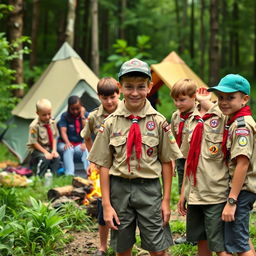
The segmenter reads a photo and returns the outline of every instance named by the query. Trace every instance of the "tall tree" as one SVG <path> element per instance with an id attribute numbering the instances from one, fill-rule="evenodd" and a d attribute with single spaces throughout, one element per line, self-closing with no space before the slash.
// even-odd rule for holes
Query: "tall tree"
<path id="1" fill-rule="evenodd" d="M 219 79 L 219 53 L 218 32 L 218 0 L 210 0 L 210 43 L 209 48 L 210 46 L 209 55 L 209 82 L 210 86 L 216 85 Z"/>
<path id="2" fill-rule="evenodd" d="M 220 30 L 221 36 L 221 68 L 223 69 L 227 68 L 228 64 L 228 60 L 227 62 L 228 56 L 228 51 L 229 53 L 228 46 L 228 39 L 227 41 L 228 29 L 227 22 L 229 18 L 228 15 L 227 6 L 227 2 L 225 1 L 221 1 L 221 32 Z"/>
<path id="3" fill-rule="evenodd" d="M 180 21 L 180 7 L 179 5 L 180 1 L 176 0 L 175 1 L 175 12 L 176 20 L 176 24 L 177 30 L 176 28 L 178 40 L 178 53 L 180 54 L 182 52 L 181 45 L 182 45 L 181 40 L 181 31 L 180 26 L 181 28 L 180 24 L 181 26 Z"/>
<path id="4" fill-rule="evenodd" d="M 205 46 L 206 42 L 205 29 L 204 19 L 205 13 L 205 0 L 201 0 L 201 4 L 200 19 L 200 54 L 201 52 L 200 59 L 200 74 L 204 79 L 205 67 L 205 51 L 206 47 Z"/>
<path id="5" fill-rule="evenodd" d="M 91 0 L 92 6 L 91 5 L 92 13 L 92 69 L 96 75 L 99 75 L 99 44 L 98 25 L 98 0 Z"/>
<path id="6" fill-rule="evenodd" d="M 66 41 L 73 47 L 74 45 L 74 38 L 75 30 L 74 25 L 75 27 L 76 9 L 77 1 L 75 0 L 68 0 L 68 9 L 67 22 L 65 36 Z"/>
<path id="7" fill-rule="evenodd" d="M 122 39 L 125 39 L 125 31 L 124 27 L 125 15 L 125 11 L 127 7 L 127 0 L 120 0 L 118 1 L 119 7 L 118 14 L 119 20 L 118 33 L 118 37 Z"/>
<path id="8" fill-rule="evenodd" d="M 14 8 L 9 17 L 8 24 L 8 34 L 10 42 L 13 42 L 22 37 L 23 33 L 23 0 L 9 0 L 9 4 L 13 6 L 14 6 Z M 22 84 L 23 82 L 23 61 L 22 48 L 22 44 L 20 41 L 20 43 L 17 47 L 17 51 L 20 52 L 19 57 L 12 60 L 11 65 L 11 69 L 15 70 L 16 71 L 15 76 L 15 78 L 13 82 L 17 84 Z M 18 97 L 22 97 L 24 94 L 24 90 L 22 89 L 15 89 L 13 92 L 14 96 Z"/>
<path id="9" fill-rule="evenodd" d="M 254 16 L 254 64 L 253 73 L 253 77 L 256 81 L 256 1 L 254 1 L 254 6 L 253 10 L 254 8 L 254 14 L 253 12 Z"/>
<path id="10" fill-rule="evenodd" d="M 239 17 L 239 9 L 237 0 L 234 0 L 233 7 L 233 17 L 235 21 L 236 26 L 233 27 L 234 39 L 234 59 L 235 69 L 237 69 L 238 69 L 240 61 L 239 50 Z M 239 70 L 235 71 L 237 72 Z"/>
<path id="11" fill-rule="evenodd" d="M 192 0 L 191 3 L 191 10 L 190 25 L 190 54 L 192 60 L 194 57 L 194 33 L 195 29 L 194 18 L 194 0 Z"/>
<path id="12" fill-rule="evenodd" d="M 32 70 L 32 67 L 36 65 L 37 47 L 38 31 L 39 27 L 40 9 L 40 0 L 33 0 L 33 14 L 31 34 L 31 39 L 32 43 L 31 45 L 30 62 L 30 67 Z"/>

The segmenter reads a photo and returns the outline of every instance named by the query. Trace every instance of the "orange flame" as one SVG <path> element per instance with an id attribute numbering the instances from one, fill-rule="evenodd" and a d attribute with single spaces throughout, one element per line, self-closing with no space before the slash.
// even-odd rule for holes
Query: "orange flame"
<path id="1" fill-rule="evenodd" d="M 97 168 L 93 168 L 92 170 L 91 168 L 91 173 L 87 180 L 90 180 L 92 182 L 93 186 L 93 187 L 92 191 L 88 194 L 86 194 L 84 201 L 83 199 L 83 204 L 85 205 L 89 205 L 91 200 L 94 198 L 96 198 L 101 197 L 100 180 L 99 174 L 99 170 Z"/>

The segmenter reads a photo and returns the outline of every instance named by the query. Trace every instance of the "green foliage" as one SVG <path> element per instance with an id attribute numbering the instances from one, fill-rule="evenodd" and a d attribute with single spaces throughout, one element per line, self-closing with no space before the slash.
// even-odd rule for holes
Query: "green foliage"
<path id="1" fill-rule="evenodd" d="M 182 235 L 186 233 L 185 232 L 186 229 L 184 221 L 177 221 L 179 220 L 170 222 L 170 226 L 171 226 L 172 233 L 177 233 Z"/>
<path id="2" fill-rule="evenodd" d="M 108 63 L 104 64 L 102 70 L 103 76 L 116 74 L 119 70 L 119 68 L 122 64 L 124 62 L 132 58 L 135 58 L 142 59 L 148 63 L 149 65 L 155 63 L 156 61 L 152 59 L 150 54 L 149 51 L 151 49 L 150 38 L 149 36 L 143 35 L 139 35 L 136 39 L 136 45 L 134 46 L 129 46 L 127 41 L 122 39 L 117 39 L 115 44 L 113 44 L 114 52 L 114 54 L 110 55 L 108 58 Z"/>

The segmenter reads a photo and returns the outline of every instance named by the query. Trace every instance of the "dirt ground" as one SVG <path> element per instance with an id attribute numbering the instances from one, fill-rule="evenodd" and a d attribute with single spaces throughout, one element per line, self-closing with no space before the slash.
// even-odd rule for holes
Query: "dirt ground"
<path id="1" fill-rule="evenodd" d="M 73 241 L 67 245 L 65 249 L 58 255 L 71 256 L 84 256 L 89 255 L 87 256 L 93 255 L 96 250 L 97 250 L 99 243 L 99 236 L 97 230 L 91 232 L 82 231 L 78 232 L 70 233 L 73 237 Z M 177 212 L 173 212 L 172 215 L 171 220 L 184 220 L 185 222 L 184 218 L 178 215 Z M 146 252 L 138 248 L 139 253 L 137 254 L 140 256 L 150 255 Z M 177 238 L 178 237 L 173 237 L 173 239 Z"/>

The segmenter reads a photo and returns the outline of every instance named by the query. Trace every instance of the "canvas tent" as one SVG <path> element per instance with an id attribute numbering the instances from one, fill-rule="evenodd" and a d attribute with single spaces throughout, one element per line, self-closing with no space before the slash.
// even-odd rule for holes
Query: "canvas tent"
<path id="1" fill-rule="evenodd" d="M 27 155 L 26 145 L 28 138 L 28 128 L 30 123 L 36 116 L 35 103 L 42 98 L 48 98 L 52 103 L 52 115 L 57 121 L 63 112 L 67 110 L 67 101 L 69 96 L 74 95 L 81 97 L 83 103 L 87 110 L 91 111 L 100 104 L 96 91 L 96 87 L 99 79 L 83 61 L 75 51 L 65 42 L 54 57 L 45 71 L 12 112 L 13 116 L 9 122 L 8 127 L 2 135 L 2 140 L 9 148 L 12 152 L 16 154 L 20 161 L 23 162 Z"/>
<path id="2" fill-rule="evenodd" d="M 197 74 L 193 72 L 191 68 L 180 58 L 176 52 L 173 51 L 159 63 L 151 65 L 152 75 L 153 87 L 151 91 L 151 94 L 155 93 L 164 83 L 166 85 L 171 89 L 175 82 L 179 80 L 184 78 L 188 78 L 192 79 L 196 81 L 199 87 L 208 87 L 200 78 Z"/>

